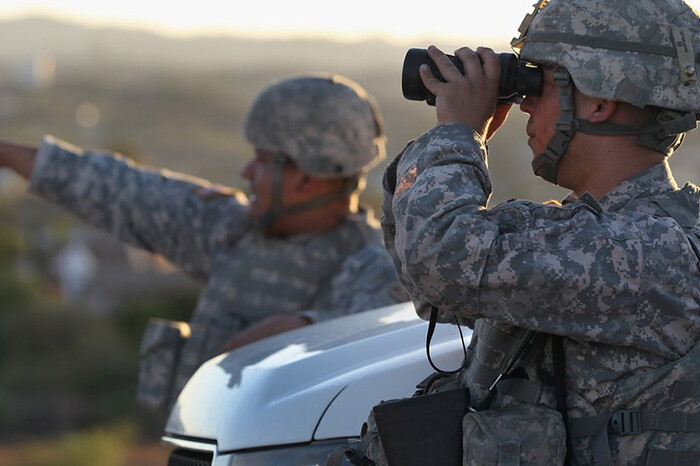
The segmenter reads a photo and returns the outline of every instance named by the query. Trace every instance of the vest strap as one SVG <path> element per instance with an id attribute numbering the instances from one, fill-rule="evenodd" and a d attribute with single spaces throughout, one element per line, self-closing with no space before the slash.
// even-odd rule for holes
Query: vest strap
<path id="1" fill-rule="evenodd" d="M 506 378 L 499 381 L 495 388 L 499 394 L 510 396 L 523 402 L 531 404 L 538 404 L 542 391 L 542 385 L 539 383 L 519 378 Z"/>
<path id="2" fill-rule="evenodd" d="M 700 380 L 685 380 L 675 382 L 671 390 L 670 396 L 675 399 L 680 398 L 700 398 Z"/>
<path id="3" fill-rule="evenodd" d="M 659 412 L 644 410 L 620 410 L 610 414 L 576 418 L 570 418 L 567 427 L 572 437 L 584 437 L 597 435 L 609 426 L 611 431 L 619 435 L 631 435 L 650 430 L 667 432 L 688 433 L 700 433 L 700 413 L 677 413 L 666 411 Z"/>
<path id="4" fill-rule="evenodd" d="M 648 449 L 647 452 L 645 465 L 652 466 L 697 466 L 700 462 L 700 451 L 680 451 L 656 449 Z"/>
<path id="5" fill-rule="evenodd" d="M 585 437 L 592 437 L 592 452 L 595 466 L 612 465 L 612 459 L 609 444 L 608 435 L 609 431 L 621 436 L 638 434 L 644 431 L 655 431 L 685 433 L 700 433 L 700 413 L 677 413 L 666 411 L 657 412 L 646 410 L 620 410 L 610 414 L 577 418 L 569 418 L 567 425 L 567 431 L 572 438 Z M 648 460 L 647 465 L 652 466 L 674 466 L 697 465 L 700 458 L 700 452 L 677 452 L 666 450 L 649 450 L 649 454 L 655 458 L 654 462 Z M 675 454 L 674 458 L 682 458 L 683 462 L 675 462 L 665 459 L 671 454 Z M 680 391 L 692 389 L 690 383 L 681 385 Z M 695 462 L 686 462 L 693 458 Z"/>

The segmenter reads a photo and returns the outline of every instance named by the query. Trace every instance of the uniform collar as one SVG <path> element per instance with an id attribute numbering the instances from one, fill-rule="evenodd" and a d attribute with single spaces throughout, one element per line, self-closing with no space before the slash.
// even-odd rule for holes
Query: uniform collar
<path id="1" fill-rule="evenodd" d="M 337 236 L 346 232 L 355 232 L 357 225 L 363 225 L 367 224 L 372 227 L 379 228 L 379 223 L 374 216 L 372 209 L 364 206 L 359 206 L 357 212 L 348 215 L 335 227 L 322 232 L 303 233 L 285 236 L 263 235 L 267 240 L 277 240 L 294 243 L 307 243 L 311 241 L 317 241 L 323 238 L 332 238 L 331 241 L 337 241 Z"/>
<path id="2" fill-rule="evenodd" d="M 649 197 L 653 195 L 678 189 L 678 186 L 674 179 L 667 161 L 664 161 L 639 172 L 617 185 L 600 200 L 601 205 L 605 211 L 616 211 L 620 209 L 629 202 L 636 199 Z"/>

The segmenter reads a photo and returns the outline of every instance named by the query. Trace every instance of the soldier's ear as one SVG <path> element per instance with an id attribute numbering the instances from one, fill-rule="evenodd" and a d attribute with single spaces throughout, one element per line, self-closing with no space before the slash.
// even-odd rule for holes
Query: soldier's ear
<path id="1" fill-rule="evenodd" d="M 304 194 L 313 193 L 319 190 L 324 184 L 324 180 L 304 173 L 300 171 L 298 175 L 295 179 L 294 188 L 297 193 Z"/>
<path id="2" fill-rule="evenodd" d="M 601 122 L 610 120 L 613 115 L 614 115 L 618 108 L 618 102 L 610 100 L 604 99 L 597 99 L 597 104 L 589 120 L 592 122 Z"/>
<path id="3" fill-rule="evenodd" d="M 588 96 L 575 89 L 575 111 L 577 117 L 595 123 L 609 121 L 617 111 L 618 107 L 618 102 L 610 100 Z"/>

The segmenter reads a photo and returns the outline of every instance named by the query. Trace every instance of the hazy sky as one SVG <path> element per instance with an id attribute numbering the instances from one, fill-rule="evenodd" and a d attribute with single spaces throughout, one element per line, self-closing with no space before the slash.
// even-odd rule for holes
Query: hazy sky
<path id="1" fill-rule="evenodd" d="M 239 33 L 258 36 L 272 35 L 285 37 L 307 35 L 351 40 L 371 36 L 405 43 L 420 38 L 422 43 L 427 38 L 454 42 L 469 37 L 479 36 L 487 40 L 497 39 L 506 43 L 514 36 L 524 14 L 531 11 L 534 0 L 489 0 L 481 2 L 470 0 L 443 0 L 429 3 L 380 0 L 352 0 L 346 3 L 326 0 L 199 0 L 192 2 L 149 0 L 122 0 L 115 2 L 100 0 L 1 0 L 0 5 L 0 20 L 33 14 L 46 14 L 96 25 L 110 24 L 152 29 L 173 34 L 198 34 Z"/>
<path id="2" fill-rule="evenodd" d="M 525 13 L 532 11 L 533 0 L 444 0 L 428 3 L 400 2 L 384 0 L 355 0 L 345 3 L 328 0 L 202 0 L 184 2 L 153 0 L 121 0 L 117 2 L 98 0 L 1 0 L 0 5 L 0 19 L 13 18 L 35 14 L 49 15 L 95 25 L 115 25 L 150 29 L 158 32 L 181 35 L 204 34 L 239 34 L 273 37 L 307 36 L 354 40 L 359 38 L 378 37 L 401 43 L 430 41 L 458 43 L 480 36 L 487 43 L 507 44 L 514 35 Z M 689 4 L 700 11 L 700 0 L 688 0 Z"/>

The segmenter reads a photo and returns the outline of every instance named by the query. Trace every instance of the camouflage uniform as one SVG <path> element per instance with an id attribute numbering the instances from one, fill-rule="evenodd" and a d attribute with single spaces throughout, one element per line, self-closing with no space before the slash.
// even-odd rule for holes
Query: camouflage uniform
<path id="1" fill-rule="evenodd" d="M 121 157 L 83 151 L 49 137 L 44 140 L 37 157 L 30 185 L 31 191 L 60 205 L 90 223 L 111 232 L 129 244 L 162 254 L 194 278 L 206 283 L 191 320 L 192 335 L 186 343 L 181 357 L 176 388 L 176 393 L 202 362 L 217 354 L 223 344 L 238 331 L 272 314 L 301 314 L 316 322 L 401 301 L 404 297 L 383 246 L 377 224 L 366 211 L 350 216 L 337 227 L 327 233 L 302 235 L 281 239 L 266 236 L 248 219 L 246 198 L 238 192 L 225 192 L 202 181 L 163 171 L 157 172 L 138 167 Z"/>
<path id="2" fill-rule="evenodd" d="M 418 138 L 386 169 L 383 228 L 387 246 L 401 280 L 424 319 L 437 307 L 438 321 L 470 325 L 474 330 L 462 383 L 470 389 L 472 406 L 490 409 L 464 416 L 464 464 L 545 464 L 541 458 L 557 458 L 546 464 L 562 464 L 562 445 L 514 443 L 514 451 L 491 452 L 468 448 L 472 427 L 478 423 L 483 432 L 497 432 L 498 448 L 509 445 L 509 434 L 536 421 L 526 411 L 537 406 L 557 408 L 552 340 L 563 338 L 568 428 L 578 464 L 634 464 L 661 465 L 700 464 L 700 188 L 692 184 L 678 188 L 666 161 L 635 174 L 597 200 L 589 194 L 568 197 L 562 205 L 515 201 L 487 208 L 491 187 L 485 143 L 470 127 L 452 124 L 435 127 Z M 524 22 L 521 59 L 559 66 L 561 107 L 558 132 L 534 168 L 550 164 L 546 179 L 555 183 L 557 166 L 575 129 L 592 134 L 632 134 L 629 127 L 598 127 L 574 118 L 571 79 L 589 96 L 674 109 L 666 114 L 677 125 L 654 122 L 658 131 L 634 128 L 657 139 L 637 139 L 640 145 L 670 154 L 694 123 L 700 95 L 695 75 L 697 57 L 684 50 L 697 41 L 698 17 L 676 1 L 552 1 L 531 24 L 537 30 L 526 34 L 529 21 Z M 511 348 L 524 333 L 533 331 L 539 337 L 519 362 L 519 378 L 499 381 L 493 400 L 487 401 L 488 391 Z M 511 409 L 524 404 L 524 416 L 514 420 Z M 649 25 L 662 15 L 675 25 L 667 30 L 663 21 Z M 532 429 L 554 425 L 552 419 Z M 649 28 L 638 25 L 645 17 Z"/>
<path id="3" fill-rule="evenodd" d="M 618 384 L 636 372 L 658 368 L 684 357 L 700 340 L 700 225 L 698 218 L 700 191 L 694 184 L 678 189 L 666 164 L 654 166 L 621 183 L 598 202 L 590 194 L 560 207 L 524 201 L 509 202 L 486 209 L 492 185 L 486 163 L 486 149 L 477 134 L 460 124 L 436 127 L 416 140 L 387 171 L 383 224 L 386 244 L 420 316 L 427 319 L 431 304 L 439 308 L 441 322 L 454 322 L 454 316 L 471 326 L 480 319 L 550 334 L 565 335 L 566 371 L 571 417 L 604 413 L 630 407 L 626 396 L 616 391 Z M 546 345 L 544 357 L 526 367 L 532 381 L 551 378 L 552 356 Z M 485 389 L 470 381 L 474 403 L 478 403 Z M 554 408 L 553 394 L 545 388 L 540 402 Z M 580 456 L 589 465 L 590 450 L 581 445 Z M 615 457 L 616 464 L 633 464 L 633 458 Z"/>

